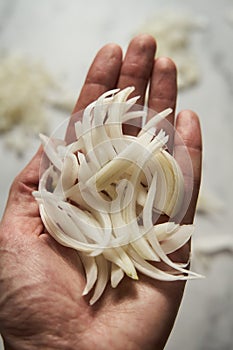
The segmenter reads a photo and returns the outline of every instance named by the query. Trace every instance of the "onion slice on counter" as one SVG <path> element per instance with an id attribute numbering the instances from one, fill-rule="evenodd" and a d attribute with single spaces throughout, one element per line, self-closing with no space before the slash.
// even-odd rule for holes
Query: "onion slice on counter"
<path id="1" fill-rule="evenodd" d="M 64 141 L 41 135 L 41 141 L 50 164 L 41 177 L 38 190 L 33 193 L 39 205 L 41 218 L 49 234 L 62 245 L 76 249 L 80 257 L 86 274 L 86 285 L 83 296 L 94 290 L 89 304 L 94 304 L 102 295 L 109 280 L 113 288 L 117 287 L 125 275 L 137 281 L 139 272 L 156 279 L 164 281 L 185 280 L 201 276 L 185 268 L 186 264 L 175 263 L 167 255 L 183 246 L 190 238 L 193 232 L 193 225 L 181 225 L 174 220 L 182 208 L 184 197 L 184 179 L 179 166 L 175 159 L 166 149 L 168 138 L 164 131 L 156 129 L 157 123 L 163 121 L 173 111 L 169 108 L 153 116 L 148 122 L 144 122 L 147 113 L 145 108 L 135 109 L 138 97 L 128 98 L 135 88 L 129 87 L 122 90 L 112 90 L 105 93 L 87 107 L 82 114 L 82 120 L 75 124 L 76 140 L 67 146 Z M 141 129 L 137 136 L 123 134 L 123 124 L 134 122 L 141 120 Z M 164 213 L 170 220 L 162 224 L 158 219 Z M 167 264 L 167 271 L 159 268 L 159 261 Z"/>

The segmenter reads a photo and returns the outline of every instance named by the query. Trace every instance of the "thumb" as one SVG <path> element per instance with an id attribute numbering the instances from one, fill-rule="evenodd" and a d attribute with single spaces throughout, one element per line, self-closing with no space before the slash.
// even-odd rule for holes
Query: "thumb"
<path id="1" fill-rule="evenodd" d="M 12 184 L 9 193 L 9 195 L 4 215 L 5 217 L 9 211 L 12 216 L 12 212 L 17 216 L 38 216 L 38 206 L 31 193 L 38 188 L 39 179 L 40 173 L 40 169 L 42 160 L 43 150 L 42 145 L 40 147 L 32 159 L 21 172 L 17 175 Z"/>

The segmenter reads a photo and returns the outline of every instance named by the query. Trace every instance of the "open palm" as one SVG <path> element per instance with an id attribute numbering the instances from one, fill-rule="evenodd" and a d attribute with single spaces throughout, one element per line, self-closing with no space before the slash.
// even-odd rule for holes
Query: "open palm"
<path id="1" fill-rule="evenodd" d="M 6 209 L 0 225 L 0 331 L 4 338 L 6 350 L 40 349 L 163 349 L 172 328 L 183 294 L 184 282 L 159 282 L 140 275 L 140 281 L 133 281 L 126 277 L 115 290 L 108 286 L 102 298 L 93 306 L 89 306 L 88 300 L 81 296 L 85 283 L 85 278 L 78 255 L 74 250 L 61 246 L 46 233 L 39 215 L 38 205 L 31 194 L 37 187 L 39 180 L 39 171 L 42 149 L 40 148 L 36 155 L 23 171 L 17 176 L 12 185 Z M 152 37 L 145 35 L 140 35 L 131 41 L 123 61 L 121 48 L 114 44 L 108 44 L 98 52 L 91 66 L 75 108 L 74 112 L 81 110 L 107 90 L 117 87 L 135 86 L 134 94 L 142 96 L 138 103 L 143 104 L 148 83 L 150 82 L 148 106 L 158 112 L 168 107 L 175 109 L 177 91 L 176 86 L 176 70 L 173 62 L 165 57 L 154 60 L 156 45 Z M 187 147 L 193 164 L 194 184 L 186 177 L 186 191 L 193 190 L 191 203 L 184 219 L 184 223 L 192 223 L 199 189 L 201 165 L 201 138 L 198 117 L 192 111 L 183 111 L 176 117 L 175 126 Z M 189 245 L 187 244 L 175 255 L 175 259 L 184 261 L 188 257 Z M 178 161 L 182 159 L 183 145 L 174 144 L 174 153 Z M 67 135 L 72 138 L 74 120 L 71 120 Z M 168 120 L 174 124 L 174 113 Z M 184 164 L 183 171 L 185 176 Z"/>

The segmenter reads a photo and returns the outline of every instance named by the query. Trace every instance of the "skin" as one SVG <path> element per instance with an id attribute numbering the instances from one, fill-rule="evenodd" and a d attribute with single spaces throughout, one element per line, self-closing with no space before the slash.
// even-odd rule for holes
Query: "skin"
<path id="1" fill-rule="evenodd" d="M 140 275 L 140 280 L 135 282 L 126 277 L 115 290 L 108 286 L 102 298 L 91 308 L 88 303 L 89 297 L 81 296 L 86 281 L 77 253 L 71 249 L 63 247 L 56 243 L 46 232 L 40 218 L 37 204 L 31 194 L 37 188 L 39 179 L 39 169 L 42 152 L 41 148 L 26 167 L 15 179 L 11 187 L 7 204 L 0 226 L 0 330 L 7 350 L 62 349 L 119 349 L 136 350 L 163 349 L 171 331 L 182 299 L 185 282 L 164 282 L 156 281 Z M 150 80 L 149 107 L 157 111 L 171 106 L 175 110 L 177 92 L 176 83 L 176 69 L 174 63 L 168 58 L 154 59 L 156 44 L 153 38 L 147 35 L 139 35 L 131 41 L 123 61 L 121 48 L 115 44 L 108 44 L 98 52 L 91 66 L 75 107 L 74 112 L 84 108 L 101 94 L 110 89 L 132 85 L 136 87 L 134 95 L 141 95 L 140 103 L 144 102 L 145 90 Z M 174 153 L 184 173 L 187 193 L 192 193 L 192 199 L 184 219 L 184 223 L 192 223 L 199 189 L 201 168 L 201 135 L 198 117 L 193 111 L 181 111 L 175 119 L 173 114 L 169 118 L 181 135 L 190 155 L 194 171 L 194 183 L 186 174 L 186 164 L 182 163 L 184 148 L 174 135 L 170 135 L 174 142 Z M 183 261 L 187 259 L 190 243 L 173 255 L 173 259 Z M 72 138 L 72 127 L 75 120 L 71 120 L 66 138 Z"/>

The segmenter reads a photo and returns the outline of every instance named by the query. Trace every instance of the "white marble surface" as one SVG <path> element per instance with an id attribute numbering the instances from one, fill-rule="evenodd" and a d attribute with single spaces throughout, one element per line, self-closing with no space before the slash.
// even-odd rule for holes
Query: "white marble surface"
<path id="1" fill-rule="evenodd" d="M 28 0 L 0 0 L 0 51 L 21 53 L 30 58 L 40 60 L 45 63 L 48 68 L 71 92 L 75 96 L 79 91 L 90 63 L 97 50 L 107 42 L 117 42 L 125 48 L 129 40 L 138 30 L 145 21 L 165 7 L 163 0 L 149 0 L 138 2 L 133 0 L 123 1 L 101 0 L 97 1 L 63 0 L 42 0 L 35 2 Z M 178 0 L 166 0 L 166 8 L 172 8 L 177 12 L 186 10 L 195 16 L 200 15 L 207 20 L 205 30 L 193 36 L 191 46 L 201 71 L 201 79 L 198 85 L 180 93 L 178 103 L 178 109 L 188 108 L 193 109 L 200 115 L 203 129 L 204 151 L 203 194 L 210 193 L 222 202 L 222 208 L 214 210 L 207 215 L 198 215 L 196 219 L 196 234 L 193 242 L 202 246 L 202 240 L 208 238 L 214 243 L 219 236 L 233 239 L 232 226 L 233 166 L 232 162 L 233 140 L 232 136 L 233 128 L 232 103 L 233 95 L 233 54 L 232 50 L 233 24 L 226 21 L 226 16 L 233 8 L 233 0 L 194 0 L 190 1 Z M 171 336 L 166 347 L 167 350 L 228 350 L 233 349 L 233 253 L 223 248 L 216 254 L 197 256 L 194 251 L 193 268 L 206 275 L 206 279 L 189 283 L 186 289 L 184 300 Z M 12 152 L 8 152 L 0 140 L 0 213 L 3 212 L 10 184 L 16 174 L 28 160 L 38 145 L 36 140 L 22 159 L 18 159 Z"/>

